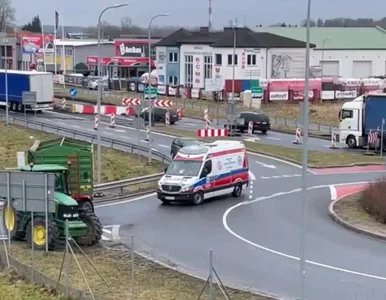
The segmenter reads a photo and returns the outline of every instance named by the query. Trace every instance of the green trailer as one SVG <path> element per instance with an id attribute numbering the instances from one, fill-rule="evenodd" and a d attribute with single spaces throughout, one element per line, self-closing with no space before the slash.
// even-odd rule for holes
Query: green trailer
<path id="1" fill-rule="evenodd" d="M 78 201 L 80 209 L 94 211 L 92 202 L 93 198 L 93 147 L 89 143 L 71 140 L 64 138 L 57 138 L 45 141 L 35 141 L 34 143 L 28 151 L 28 163 L 33 163 L 34 165 L 47 164 L 53 164 L 62 166 L 68 169 L 69 181 L 69 186 L 72 198 Z"/>

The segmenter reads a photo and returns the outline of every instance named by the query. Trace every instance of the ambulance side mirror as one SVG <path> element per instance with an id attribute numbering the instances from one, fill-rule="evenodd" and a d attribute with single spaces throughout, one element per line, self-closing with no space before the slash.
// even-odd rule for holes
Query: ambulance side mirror
<path id="1" fill-rule="evenodd" d="M 164 170 L 165 175 L 166 173 L 168 169 L 168 168 L 167 166 Z"/>

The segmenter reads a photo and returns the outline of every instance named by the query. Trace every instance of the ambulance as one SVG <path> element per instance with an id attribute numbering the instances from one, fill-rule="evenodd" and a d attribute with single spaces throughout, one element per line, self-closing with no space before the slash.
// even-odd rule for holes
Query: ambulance
<path id="1" fill-rule="evenodd" d="M 231 194 L 235 197 L 239 197 L 242 193 L 243 188 L 247 187 L 249 183 L 249 172 L 247 152 L 244 143 L 240 141 L 219 140 L 212 143 L 204 143 L 197 145 L 192 145 L 181 148 L 171 163 L 165 171 L 164 176 L 160 179 L 157 189 L 157 197 L 164 203 L 168 204 L 174 201 L 188 201 L 192 202 L 196 205 L 202 204 L 207 199 L 214 197 Z"/>

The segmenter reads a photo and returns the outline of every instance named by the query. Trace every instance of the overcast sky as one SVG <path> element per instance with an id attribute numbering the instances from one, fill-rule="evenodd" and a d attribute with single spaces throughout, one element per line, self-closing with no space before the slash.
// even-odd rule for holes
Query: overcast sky
<path id="1" fill-rule="evenodd" d="M 204 26 L 208 23 L 208 0 L 127 0 L 105 0 L 101 1 L 89 0 L 61 0 L 39 1 L 13 0 L 13 4 L 16 9 L 16 16 L 18 25 L 22 25 L 31 20 L 34 15 L 39 15 L 43 24 L 54 24 L 54 11 L 57 10 L 64 20 L 64 25 L 72 25 L 87 26 L 96 24 L 99 14 L 106 6 L 121 3 L 129 3 L 129 7 L 109 11 L 104 14 L 103 20 L 117 24 L 122 17 L 127 16 L 131 18 L 134 24 L 146 26 L 152 16 L 162 13 L 171 13 L 169 17 L 158 19 L 152 24 L 159 25 Z M 219 28 L 227 23 L 229 19 L 237 18 L 240 25 L 254 26 L 258 24 L 268 25 L 280 22 L 284 22 L 293 24 L 300 23 L 306 16 L 306 0 L 212 0 L 213 14 L 213 26 Z M 376 19 L 386 17 L 386 0 L 377 0 L 365 1 L 339 0 L 313 0 L 312 12 L 312 19 L 323 18 L 321 19 L 340 17 L 371 17 Z"/>

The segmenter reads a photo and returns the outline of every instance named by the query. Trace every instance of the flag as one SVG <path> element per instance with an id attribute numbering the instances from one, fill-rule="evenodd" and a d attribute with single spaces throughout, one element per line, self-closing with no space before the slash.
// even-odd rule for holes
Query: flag
<path id="1" fill-rule="evenodd" d="M 57 11 L 55 11 L 55 30 L 59 29 L 58 28 L 59 22 L 59 15 Z"/>

